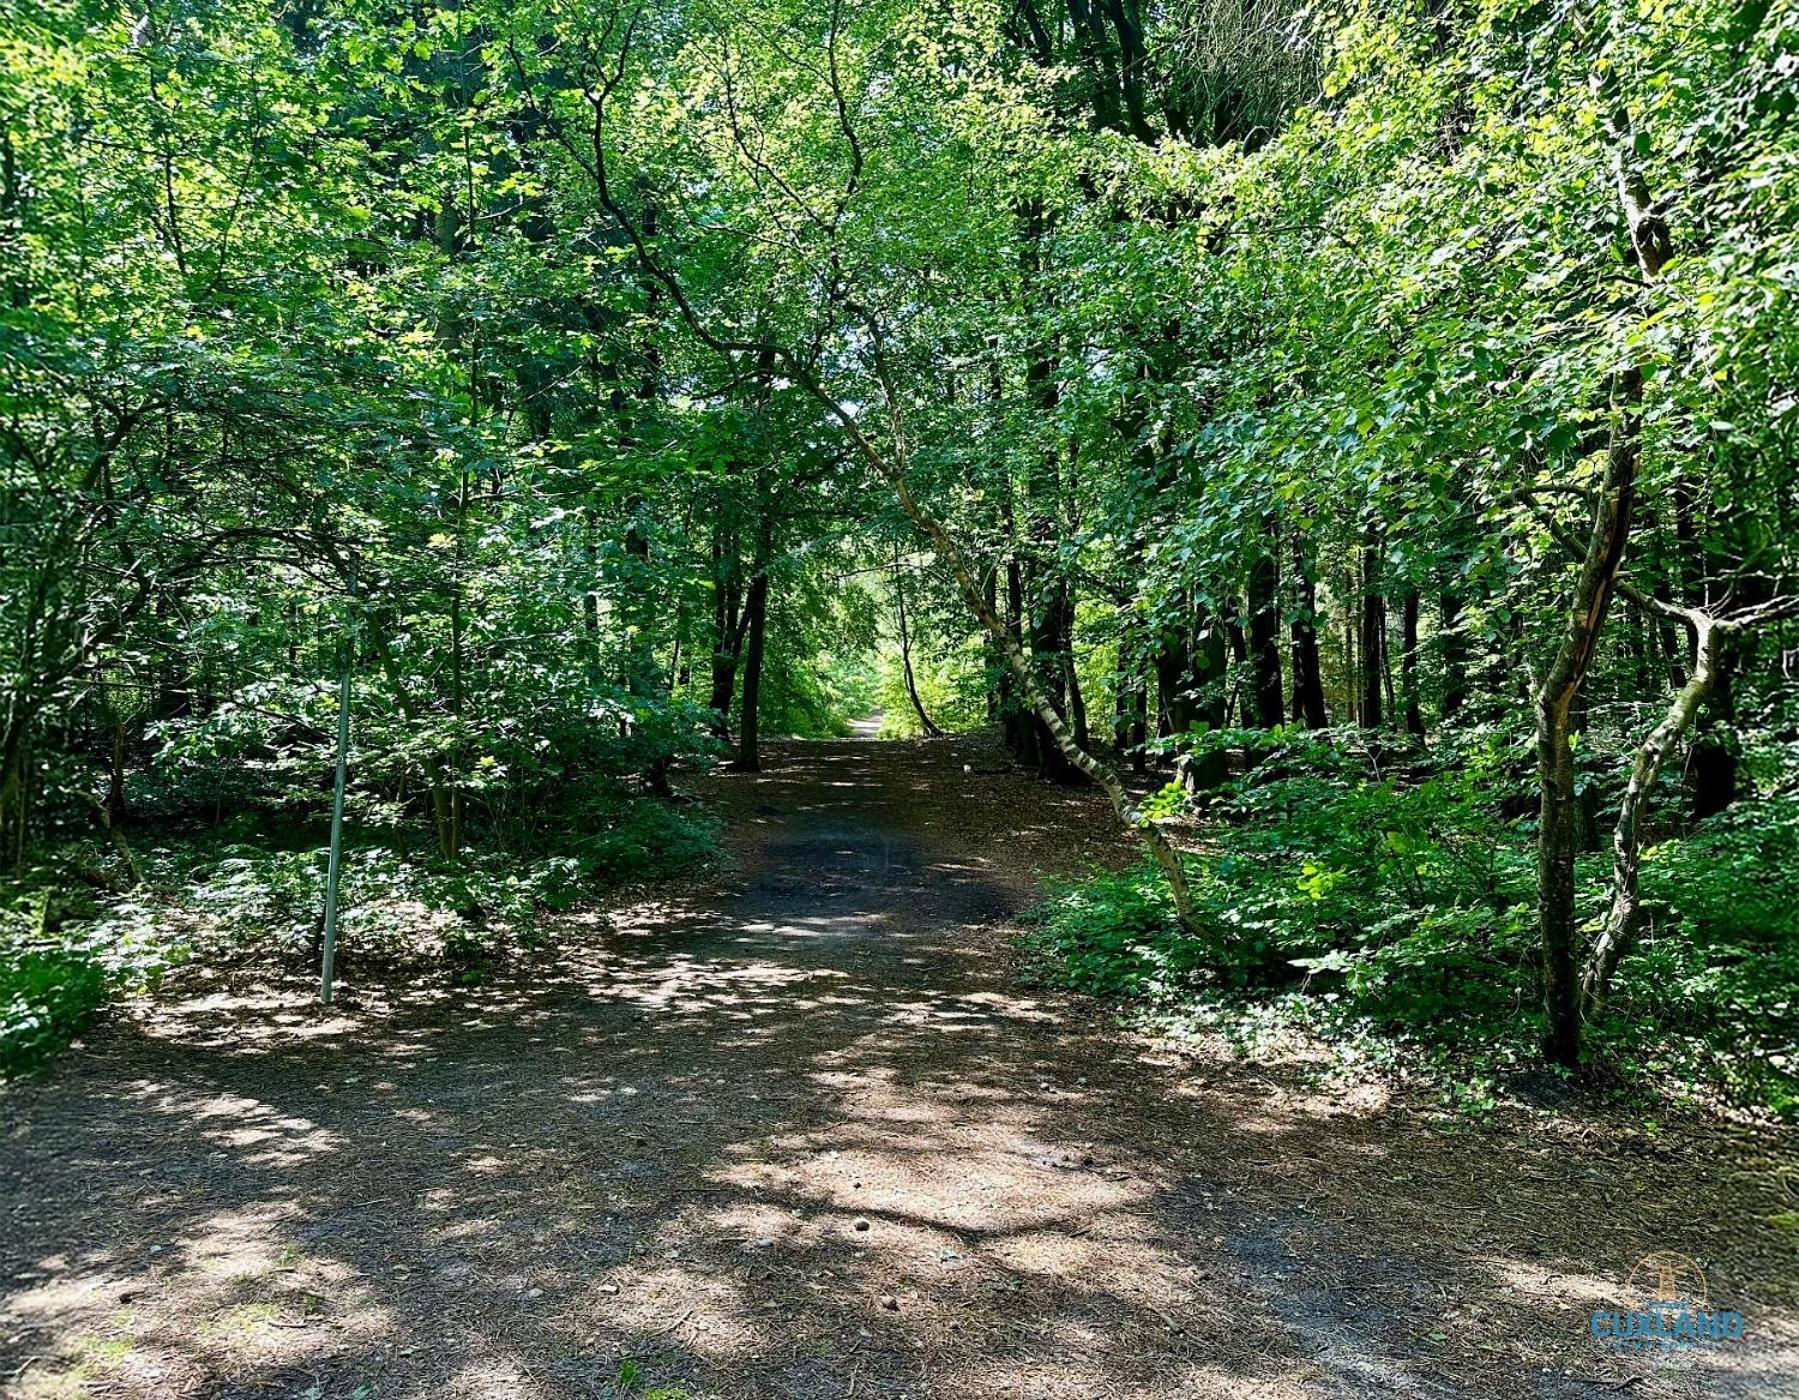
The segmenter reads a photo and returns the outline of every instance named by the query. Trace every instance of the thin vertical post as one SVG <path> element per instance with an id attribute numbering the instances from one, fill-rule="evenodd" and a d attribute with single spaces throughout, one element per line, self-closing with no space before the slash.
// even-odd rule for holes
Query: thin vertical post
<path id="1" fill-rule="evenodd" d="M 321 1004 L 330 1005 L 333 997 L 335 949 L 337 930 L 351 700 L 351 682 L 354 657 L 354 625 L 346 628 L 340 677 L 334 790 L 328 865 L 320 991 Z M 353 614 L 355 583 L 353 572 L 349 579 L 350 604 Z"/>

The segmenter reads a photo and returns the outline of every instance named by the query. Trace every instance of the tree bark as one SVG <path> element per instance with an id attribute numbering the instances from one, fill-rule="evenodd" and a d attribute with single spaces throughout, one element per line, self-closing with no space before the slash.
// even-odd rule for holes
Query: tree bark
<path id="1" fill-rule="evenodd" d="M 765 651 L 773 545 L 773 522 L 771 513 L 765 512 L 759 527 L 756 551 L 756 569 L 748 587 L 744 610 L 745 638 L 742 657 L 742 693 L 737 751 L 730 766 L 737 771 L 760 772 L 760 689 Z"/>
<path id="2" fill-rule="evenodd" d="M 1595 504 L 1589 540 L 1567 613 L 1563 642 L 1535 692 L 1540 804 L 1538 844 L 1538 906 L 1547 1023 L 1546 1054 L 1559 1065 L 1577 1065 L 1580 1051 L 1579 999 L 1576 978 L 1575 867 L 1579 830 L 1571 735 L 1575 699 L 1590 668 L 1630 531 L 1640 453 L 1641 373 L 1632 367 L 1618 376 L 1619 417 L 1608 448 L 1605 480 Z"/>
<path id="3" fill-rule="evenodd" d="M 1306 553 L 1303 537 L 1296 532 L 1294 539 L 1294 562 L 1298 603 L 1290 622 L 1293 685 L 1292 719 L 1313 730 L 1328 726 L 1328 716 L 1322 682 L 1322 669 L 1318 643 L 1316 583 Z"/>
<path id="4" fill-rule="evenodd" d="M 1401 694 L 1406 732 L 1416 737 L 1422 737 L 1426 733 L 1419 693 L 1417 667 L 1420 598 L 1416 588 L 1407 588 L 1402 600 Z"/>
<path id="5" fill-rule="evenodd" d="M 1462 602 L 1453 591 L 1443 590 L 1438 596 L 1440 627 L 1438 638 L 1443 675 L 1441 715 L 1445 722 L 1455 719 L 1464 708 L 1469 692 L 1468 669 L 1469 651 L 1466 633 L 1461 622 Z"/>
<path id="6" fill-rule="evenodd" d="M 1249 647 L 1252 669 L 1256 720 L 1261 727 L 1270 729 L 1280 726 L 1285 718 L 1279 640 L 1279 572 L 1271 547 L 1257 555 L 1250 567 L 1247 586 Z M 1276 523 L 1270 517 L 1268 531 L 1271 542 L 1279 538 Z"/>
<path id="7" fill-rule="evenodd" d="M 910 632 L 908 624 L 903 571 L 896 546 L 894 564 L 894 582 L 904 684 L 912 707 L 925 735 L 929 737 L 941 737 L 943 732 L 927 713 L 918 690 L 911 658 Z"/>
<path id="8" fill-rule="evenodd" d="M 760 684 L 764 659 L 769 583 L 766 571 L 762 571 L 750 582 L 745 607 L 747 626 L 743 662 L 741 709 L 737 750 L 731 766 L 735 771 L 760 772 L 759 737 Z"/>
<path id="9" fill-rule="evenodd" d="M 1360 668 L 1360 705 L 1359 722 L 1364 728 L 1379 729 L 1384 721 L 1383 694 L 1385 648 L 1385 605 L 1380 590 L 1380 538 L 1374 527 L 1369 526 L 1360 553 L 1360 631 L 1358 648 Z"/>
<path id="10" fill-rule="evenodd" d="M 1638 747 L 1613 835 L 1613 867 L 1611 900 L 1605 921 L 1588 957 L 1581 984 L 1583 1003 L 1596 1007 L 1602 1005 L 1614 972 L 1634 936 L 1640 912 L 1639 888 L 1642 815 L 1652 788 L 1667 759 L 1692 724 L 1705 697 L 1714 685 L 1721 628 L 1704 614 L 1695 613 L 1689 618 L 1695 634 L 1695 662 L 1685 683 L 1675 695 L 1662 719 Z"/>
<path id="11" fill-rule="evenodd" d="M 713 566 L 713 652 L 711 660 L 709 705 L 715 716 L 711 732 L 721 741 L 729 742 L 731 705 L 744 638 L 742 607 L 741 563 L 734 534 L 720 530 L 714 533 L 712 544 Z"/>
<path id="12" fill-rule="evenodd" d="M 1578 833 L 1571 734 L 1573 705 L 1593 659 L 1630 533 L 1640 461 L 1643 378 L 1641 367 L 1632 364 L 1617 373 L 1613 397 L 1616 416 L 1607 449 L 1605 476 L 1594 506 L 1589 538 L 1566 616 L 1564 637 L 1556 656 L 1535 690 L 1540 799 L 1538 854 L 1538 897 L 1547 1026 L 1546 1053 L 1557 1063 L 1573 1067 L 1580 1056 L 1579 990 L 1575 970 L 1575 845 Z M 1617 194 L 1627 222 L 1634 256 L 1646 286 L 1653 283 L 1672 252 L 1667 226 L 1651 209 L 1646 184 L 1630 165 L 1635 138 L 1621 101 L 1613 118 Z"/>

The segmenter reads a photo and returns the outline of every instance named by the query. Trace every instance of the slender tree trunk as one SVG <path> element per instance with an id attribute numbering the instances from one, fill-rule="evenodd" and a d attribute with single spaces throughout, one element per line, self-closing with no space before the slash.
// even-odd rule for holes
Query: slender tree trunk
<path id="1" fill-rule="evenodd" d="M 15 692 L 10 698 L 6 726 L 0 737 L 0 857 L 17 872 L 22 870 L 30 823 L 29 796 L 28 733 L 32 716 L 22 697 Z"/>
<path id="2" fill-rule="evenodd" d="M 1401 693 L 1406 731 L 1413 736 L 1422 737 L 1426 731 L 1420 702 L 1417 669 L 1420 601 L 1417 589 L 1408 587 L 1403 596 L 1402 611 Z"/>
<path id="3" fill-rule="evenodd" d="M 582 549 L 585 566 L 585 585 L 581 597 L 582 631 L 589 659 L 590 673 L 597 681 L 599 670 L 599 572 L 596 511 L 590 503 L 583 512 Z"/>
<path id="4" fill-rule="evenodd" d="M 1361 695 L 1359 721 L 1364 728 L 1377 729 L 1384 723 L 1383 690 L 1385 654 L 1385 605 L 1380 590 L 1381 581 L 1379 537 L 1374 527 L 1369 526 L 1360 554 L 1360 594 L 1361 598 L 1359 650 Z"/>
<path id="5" fill-rule="evenodd" d="M 106 702 L 104 711 L 109 731 L 109 759 L 108 790 L 105 806 L 109 830 L 117 828 L 127 817 L 126 778 L 126 736 L 124 722 L 115 702 L 109 697 Z"/>
<path id="6" fill-rule="evenodd" d="M 986 719 L 990 725 L 1000 723 L 1004 701 L 1005 677 L 1003 660 L 988 641 L 985 648 L 988 676 L 985 698 Z M 999 614 L 997 569 L 989 566 L 982 575 L 982 587 L 985 604 L 989 611 Z"/>
<path id="7" fill-rule="evenodd" d="M 734 536 L 727 543 L 721 535 L 715 535 L 713 542 L 714 604 L 713 630 L 714 634 L 709 705 L 715 716 L 712 731 L 716 738 L 728 743 L 730 736 L 730 710 L 744 638 L 741 602 L 741 565 Z"/>
<path id="8" fill-rule="evenodd" d="M 761 571 L 750 583 L 746 600 L 747 633 L 743 658 L 742 697 L 737 750 L 731 767 L 739 771 L 760 772 L 759 737 L 760 685 L 764 655 L 769 583 L 766 571 Z"/>
<path id="9" fill-rule="evenodd" d="M 1635 934 L 1640 909 L 1639 886 L 1642 817 L 1651 789 L 1670 754 L 1692 725 L 1700 707 L 1714 683 L 1721 628 L 1699 612 L 1691 617 L 1695 635 L 1695 660 L 1689 677 L 1670 703 L 1662 719 L 1638 747 L 1613 834 L 1613 869 L 1611 899 L 1606 919 L 1588 957 L 1581 984 L 1583 1002 L 1591 1006 L 1602 1005 L 1613 974 Z"/>
<path id="10" fill-rule="evenodd" d="M 1467 636 L 1461 620 L 1462 605 L 1459 597 L 1448 589 L 1438 594 L 1440 629 L 1438 640 L 1443 671 L 1442 717 L 1445 722 L 1455 719 L 1464 708 L 1469 693 Z"/>
<path id="11" fill-rule="evenodd" d="M 1037 557 L 1031 580 L 1032 605 L 1029 654 L 1040 669 L 1039 687 L 1059 714 L 1073 722 L 1070 643 L 1073 603 L 1068 583 L 1051 561 L 1058 556 L 1062 522 L 1061 443 L 1058 434 L 1032 458 L 1026 481 L 1028 532 Z M 1044 244 L 1054 218 L 1038 198 L 1024 204 L 1019 266 L 1031 301 L 1047 309 L 1053 298 L 1052 290 L 1045 282 Z M 1046 424 L 1054 424 L 1061 397 L 1056 371 L 1057 342 L 1052 330 L 1030 345 L 1024 369 L 1027 400 Z M 1083 780 L 1083 772 L 1071 762 L 1045 726 L 1035 722 L 1032 745 L 1037 771 L 1048 780 L 1064 783 Z M 1073 731 L 1077 745 L 1083 747 L 1084 719 Z"/>
<path id="12" fill-rule="evenodd" d="M 1016 677 L 1007 669 L 1001 676 L 1003 731 L 1008 749 L 1020 765 L 1036 768 L 1038 755 L 1037 728 L 1027 702 L 1018 688 Z M 1023 637 L 1024 584 L 1022 569 L 1018 555 L 1015 516 L 1008 492 L 1004 515 L 1005 535 L 1008 545 L 1006 564 L 1006 608 L 1004 623 L 1011 646 L 1022 651 Z M 1009 654 L 1002 648 L 999 653 L 1003 659 Z"/>
<path id="13" fill-rule="evenodd" d="M 1223 623 L 1202 601 L 1193 600 L 1187 633 L 1167 637 L 1158 658 L 1158 679 L 1170 732 L 1179 735 L 1202 723 L 1209 732 L 1224 728 L 1229 713 L 1223 687 L 1229 660 L 1227 632 Z M 1210 746 L 1203 754 L 1186 754 L 1177 765 L 1177 775 L 1187 791 L 1196 792 L 1217 787 L 1228 776 L 1228 760 L 1224 751 Z"/>
<path id="14" fill-rule="evenodd" d="M 1580 1051 L 1579 991 L 1575 967 L 1575 842 L 1577 836 L 1571 718 L 1575 700 L 1591 665 L 1631 531 L 1640 460 L 1643 375 L 1633 364 L 1617 373 L 1613 398 L 1615 419 L 1607 449 L 1604 479 L 1594 505 L 1590 535 L 1567 613 L 1563 642 L 1534 693 L 1539 761 L 1540 810 L 1538 852 L 1538 895 L 1549 1057 L 1565 1066 L 1577 1065 Z M 1620 93 L 1612 92 L 1617 193 L 1627 221 L 1633 253 L 1646 285 L 1653 284 L 1672 251 L 1667 225 L 1651 209 L 1647 185 L 1631 166 L 1635 138 Z"/>
<path id="15" fill-rule="evenodd" d="M 1131 767 L 1134 774 L 1140 776 L 1147 772 L 1148 705 L 1147 680 L 1139 673 L 1134 683 L 1132 697 L 1134 714 L 1130 732 L 1130 745 Z"/>
<path id="16" fill-rule="evenodd" d="M 755 573 L 750 581 L 745 602 L 745 638 L 742 662 L 742 693 L 738 745 L 732 768 L 739 771 L 760 771 L 760 689 L 765 651 L 771 568 L 773 561 L 774 527 L 772 510 L 765 508 L 758 530 Z"/>
<path id="17" fill-rule="evenodd" d="M 1706 721 L 1691 748 L 1689 767 L 1694 820 L 1703 820 L 1725 810 L 1737 799 L 1738 759 L 1728 737 L 1736 722 L 1734 676 L 1736 657 L 1732 643 L 1726 639 L 1720 641 L 1713 665 L 1713 677 L 1705 703 Z"/>
<path id="18" fill-rule="evenodd" d="M 470 487 L 469 474 L 465 467 L 460 474 L 457 497 L 450 618 L 451 632 L 451 711 L 457 722 L 458 732 L 452 762 L 452 778 L 449 790 L 447 822 L 440 828 L 440 851 L 446 860 L 453 862 L 459 858 L 464 817 L 464 793 L 460 775 L 467 758 L 461 734 L 465 703 L 465 637 L 464 614 L 465 539 Z M 471 397 L 475 389 L 471 358 Z"/>
<path id="19" fill-rule="evenodd" d="M 1293 684 L 1292 715 L 1294 721 L 1312 729 L 1320 729 L 1329 725 L 1322 680 L 1322 668 L 1318 641 L 1316 584 L 1306 553 L 1303 537 L 1296 532 L 1294 539 L 1294 562 L 1298 603 L 1290 623 Z"/>
<path id="20" fill-rule="evenodd" d="M 894 581 L 897 609 L 897 617 L 904 683 L 912 707 L 925 735 L 939 738 L 943 732 L 927 713 L 917 687 L 911 656 L 910 633 L 908 623 L 903 574 L 899 553 L 896 546 L 894 562 Z"/>
<path id="21" fill-rule="evenodd" d="M 1608 448 L 1606 476 L 1595 508 L 1587 549 L 1568 609 L 1563 643 L 1535 692 L 1540 800 L 1538 843 L 1538 900 L 1547 1023 L 1546 1053 L 1558 1064 L 1577 1065 L 1580 1051 L 1579 1005 L 1576 972 L 1575 860 L 1579 837 L 1579 815 L 1575 789 L 1572 737 L 1575 701 L 1592 661 L 1630 531 L 1640 451 L 1641 374 L 1632 367 L 1619 375 L 1620 416 Z"/>
<path id="22" fill-rule="evenodd" d="M 1271 548 L 1257 556 L 1250 568 L 1248 578 L 1249 648 L 1253 669 L 1253 689 L 1257 722 L 1264 728 L 1275 728 L 1285 720 L 1279 640 L 1279 577 L 1277 563 Z M 1271 517 L 1267 526 L 1271 542 L 1278 539 L 1278 528 Z"/>
<path id="23" fill-rule="evenodd" d="M 1064 671 L 1064 692 L 1067 698 L 1067 712 L 1077 744 L 1084 749 L 1092 749 L 1090 730 L 1085 701 L 1081 688 L 1075 660 L 1074 633 L 1076 605 L 1072 590 L 1065 589 L 1063 597 L 1062 628 L 1059 643 L 1059 651 Z"/>
<path id="24" fill-rule="evenodd" d="M 1155 667 L 1158 697 L 1158 735 L 1162 738 L 1184 733 L 1192 727 L 1196 714 L 1190 689 L 1192 672 L 1192 639 L 1186 632 L 1170 629 L 1159 638 L 1155 656 Z"/>
<path id="25" fill-rule="evenodd" d="M 1227 631 L 1216 616 L 1201 608 L 1196 618 L 1195 676 L 1199 714 L 1215 732 L 1227 726 L 1229 712 L 1225 685 L 1229 659 L 1227 652 Z M 1208 790 L 1222 784 L 1228 775 L 1228 756 L 1222 749 L 1214 748 L 1189 768 L 1190 783 L 1195 789 Z"/>

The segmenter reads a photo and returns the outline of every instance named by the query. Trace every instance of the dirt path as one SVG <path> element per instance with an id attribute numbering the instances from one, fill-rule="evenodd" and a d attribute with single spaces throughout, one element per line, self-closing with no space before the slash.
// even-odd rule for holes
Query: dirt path
<path id="1" fill-rule="evenodd" d="M 711 782 L 734 821 L 736 864 L 701 889 L 589 920 L 554 967 L 476 991 L 431 987 L 327 1017 L 307 1011 L 297 985 L 259 998 L 202 997 L 114 1027 L 45 1082 L 0 1098 L 0 1369 L 18 1395 L 401 1397 L 1002 1397 L 1794 1395 L 1799 1392 L 1796 1238 L 1766 1220 L 1782 1208 L 1770 1148 L 1720 1132 L 1649 1143 L 1608 1124 L 1451 1133 L 1371 1089 L 1333 1096 L 1286 1072 L 1184 1061 L 1109 1030 L 1102 1010 L 1027 988 L 1014 975 L 1006 923 L 1031 896 L 1030 874 L 1116 853 L 1094 802 L 991 771 L 993 756 L 961 741 L 892 746 L 859 741 L 776 748 L 770 775 Z M 1615 1306 L 1633 1265 L 1651 1250 L 1680 1250 L 1706 1265 L 1713 1299 L 1748 1316 L 1749 1340 L 1669 1363 L 1601 1351 L 1586 1333 L 1592 1308 Z"/>

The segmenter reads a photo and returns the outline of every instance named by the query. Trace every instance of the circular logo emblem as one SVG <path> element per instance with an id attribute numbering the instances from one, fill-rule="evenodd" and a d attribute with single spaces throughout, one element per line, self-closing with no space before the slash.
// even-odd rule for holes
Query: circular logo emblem
<path id="1" fill-rule="evenodd" d="M 1643 1257 L 1633 1270 L 1627 1284 L 1627 1301 L 1633 1309 L 1644 1312 L 1683 1308 L 1693 1312 L 1705 1309 L 1708 1301 L 1705 1275 L 1698 1263 L 1689 1256 L 1671 1251 L 1658 1251 Z"/>

